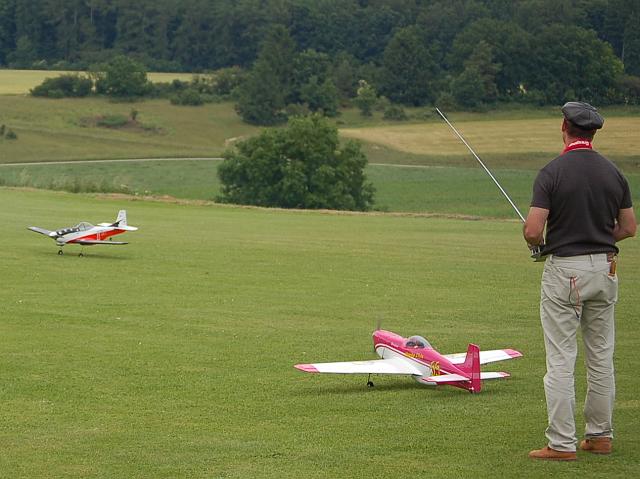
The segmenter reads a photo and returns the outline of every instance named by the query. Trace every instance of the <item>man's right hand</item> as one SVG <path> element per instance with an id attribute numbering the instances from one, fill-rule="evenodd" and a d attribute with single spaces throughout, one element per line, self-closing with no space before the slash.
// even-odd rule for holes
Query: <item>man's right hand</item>
<path id="1" fill-rule="evenodd" d="M 544 249 L 544 244 L 540 244 L 542 245 L 528 245 L 531 253 L 531 257 L 534 261 L 535 262 L 541 262 L 545 260 L 546 255 L 547 254 L 543 253 Z"/>

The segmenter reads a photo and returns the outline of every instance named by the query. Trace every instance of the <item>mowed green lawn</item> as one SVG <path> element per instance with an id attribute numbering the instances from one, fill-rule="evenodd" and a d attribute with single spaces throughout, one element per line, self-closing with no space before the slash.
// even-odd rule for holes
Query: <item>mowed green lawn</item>
<path id="1" fill-rule="evenodd" d="M 615 452 L 608 458 L 580 454 L 576 464 L 530 462 L 527 451 L 543 445 L 546 416 L 543 390 L 544 354 L 537 307 L 541 265 L 530 262 L 515 221 L 470 221 L 384 215 L 332 214 L 173 204 L 0 188 L 2 287 L 0 291 L 0 350 L 2 377 L 0 419 L 0 475 L 13 478 L 56 477 L 366 478 L 410 475 L 418 477 L 635 477 L 640 460 L 639 335 L 636 316 L 640 306 L 640 242 L 632 239 L 622 244 L 620 300 L 617 317 L 617 392 Z M 374 390 L 365 388 L 366 377 L 307 375 L 292 368 L 298 362 L 373 359 L 370 334 L 376 322 L 403 335 L 422 334 L 444 353 L 464 351 L 471 340 L 484 349 L 512 347 L 525 353 L 522 359 L 493 365 L 492 369 L 512 372 L 512 379 L 485 383 L 483 392 L 475 396 L 454 388 L 427 389 L 403 377 L 376 377 Z M 129 246 L 88 248 L 81 259 L 70 245 L 60 257 L 52 241 L 25 229 L 30 225 L 54 228 L 81 221 L 109 221 L 123 207 L 139 231 L 125 235 Z M 586 388 L 581 354 L 577 368 L 577 405 L 580 412 Z"/>
<path id="2" fill-rule="evenodd" d="M 109 162 L 92 162 L 73 164 L 59 164 L 4 166 L 0 165 L 0 184 L 72 191 L 111 191 L 133 194 L 139 196 L 170 196 L 181 199 L 198 200 L 214 200 L 219 196 L 221 187 L 216 172 L 220 161 L 210 160 L 182 160 L 178 161 Z M 376 189 L 375 209 L 382 211 L 441 214 L 504 218 L 517 218 L 515 213 L 488 176 L 471 157 L 466 160 L 471 163 L 468 167 L 408 166 L 377 164 L 368 166 L 365 173 Z M 523 213 L 527 212 L 536 171 L 524 169 L 498 169 L 493 172 Z M 640 173 L 634 173 L 634 167 L 627 167 L 633 173 L 627 174 L 636 202 L 640 195 Z"/>

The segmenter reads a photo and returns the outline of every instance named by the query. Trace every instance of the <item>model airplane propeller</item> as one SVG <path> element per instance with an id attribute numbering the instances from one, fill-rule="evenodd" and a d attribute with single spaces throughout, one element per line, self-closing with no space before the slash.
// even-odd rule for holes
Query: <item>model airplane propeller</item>
<path id="1" fill-rule="evenodd" d="M 403 337 L 395 333 L 383 330 L 376 330 L 373 334 L 374 349 L 381 359 L 366 361 L 305 364 L 294 365 L 297 369 L 311 373 L 369 374 L 367 385 L 371 387 L 370 374 L 383 374 L 410 375 L 418 382 L 425 385 L 448 385 L 468 390 L 472 393 L 481 392 L 482 380 L 503 378 L 511 376 L 505 372 L 480 372 L 481 364 L 517 358 L 523 356 L 520 352 L 510 349 L 482 351 L 474 344 L 469 344 L 466 354 L 462 353 L 442 355 L 432 347 L 426 339 L 420 336 Z"/>
<path id="2" fill-rule="evenodd" d="M 120 210 L 115 223 L 101 223 L 96 225 L 86 222 L 81 222 L 72 227 L 65 227 L 54 231 L 50 231 L 43 228 L 32 226 L 28 227 L 29 230 L 39 233 L 54 239 L 56 243 L 60 248 L 57 254 L 63 254 L 62 247 L 68 244 L 78 244 L 82 246 L 105 245 L 121 245 L 128 244 L 124 242 L 111 241 L 112 236 L 123 233 L 127 231 L 136 231 L 138 227 L 128 226 L 127 223 L 126 210 Z M 84 256 L 81 250 L 80 256 Z"/>

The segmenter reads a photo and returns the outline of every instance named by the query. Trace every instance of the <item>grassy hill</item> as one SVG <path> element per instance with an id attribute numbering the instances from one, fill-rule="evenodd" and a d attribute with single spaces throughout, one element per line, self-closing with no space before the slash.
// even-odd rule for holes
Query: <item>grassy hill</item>
<path id="1" fill-rule="evenodd" d="M 254 134 L 258 129 L 243 123 L 229 104 L 211 104 L 197 108 L 171 105 L 168 100 L 150 100 L 142 102 L 114 102 L 101 98 L 53 100 L 49 99 L 15 96 L 0 96 L 0 124 L 4 124 L 18 134 L 18 140 L 0 139 L 0 147 L 3 153 L 1 163 L 84 159 L 209 156 L 219 156 L 229 143 L 238 137 Z M 134 128 L 112 128 L 97 126 L 95 119 L 116 115 L 129 117 L 132 110 L 136 110 L 138 125 Z"/>
<path id="2" fill-rule="evenodd" d="M 544 353 L 537 306 L 541 265 L 530 262 L 516 222 L 474 221 L 382 215 L 336 214 L 174 204 L 85 195 L 0 188 L 3 286 L 0 290 L 0 354 L 2 361 L 0 468 L 4 477 L 89 477 L 360 478 L 397 476 L 399 469 L 418 476 L 450 478 L 473 477 L 633 477 L 640 459 L 637 431 L 640 423 L 636 312 L 640 309 L 640 243 L 631 240 L 622 244 L 620 301 L 617 311 L 617 396 L 615 453 L 610 457 L 581 456 L 575 464 L 532 463 L 525 454 L 544 443 L 545 409 L 543 387 Z M 292 368 L 296 362 L 372 359 L 370 334 L 379 319 L 384 327 L 404 335 L 423 334 L 442 352 L 464 351 L 469 340 L 485 348 L 513 347 L 525 353 L 523 358 L 494 367 L 513 373 L 509 380 L 488 382 L 479 396 L 451 388 L 428 389 L 400 376 L 375 378 L 376 388 L 366 389 L 366 377 L 308 376 Z M 59 257 L 53 241 L 25 230 L 30 224 L 53 228 L 81 221 L 109 221 L 121 207 L 127 209 L 130 222 L 141 230 L 125 235 L 129 246 L 86 249 L 84 259 L 69 245 Z M 585 393 L 584 368 L 579 358 L 577 388 L 578 411 Z"/>
<path id="3" fill-rule="evenodd" d="M 259 129 L 241 122 L 230 103 L 205 105 L 197 108 L 171 105 L 166 99 L 131 103 L 114 103 L 102 98 L 53 100 L 12 95 L 0 96 L 0 122 L 18 133 L 18 140 L 0 139 L 0 184 L 77 191 L 111 191 L 147 195 L 170 195 L 178 198 L 212 200 L 218 195 L 217 162 L 180 162 L 108 163 L 38 166 L 1 166 L 7 163 L 162 157 L 217 157 L 237 140 L 258 133 Z M 361 141 L 370 163 L 367 173 L 377 189 L 376 208 L 385 211 L 425 212 L 513 218 L 513 212 L 471 156 L 443 122 L 434 117 L 419 123 L 384 122 L 377 113 L 373 118 L 363 118 L 354 110 L 345 110 L 337 120 L 342 138 L 355 138 Z M 532 182 L 537 170 L 556 154 L 560 148 L 559 121 L 557 111 L 516 109 L 498 111 L 485 114 L 453 113 L 449 115 L 524 211 L 527 207 Z M 607 113 L 606 128 L 596 137 L 596 147 L 615 160 L 629 178 L 634 192 L 640 192 L 640 156 L 635 149 L 635 132 L 640 126 L 640 116 L 631 111 L 615 109 Z M 97 126 L 95 119 L 111 115 L 129 116 L 136 109 L 138 123 L 135 127 L 109 128 Z M 428 168 L 404 168 L 404 164 Z M 413 115 L 426 111 L 410 110 Z"/>

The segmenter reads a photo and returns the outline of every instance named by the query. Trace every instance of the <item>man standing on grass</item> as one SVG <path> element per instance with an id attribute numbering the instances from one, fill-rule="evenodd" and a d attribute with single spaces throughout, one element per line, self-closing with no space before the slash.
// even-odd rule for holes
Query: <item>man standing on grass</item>
<path id="1" fill-rule="evenodd" d="M 567 461 L 576 460 L 576 445 L 574 371 L 577 353 L 577 330 L 581 327 L 584 346 L 588 386 L 584 409 L 585 439 L 580 442 L 580 449 L 597 454 L 611 453 L 613 435 L 612 416 L 615 392 L 613 359 L 614 347 L 614 310 L 618 289 L 616 269 L 617 242 L 636 234 L 636 224 L 628 182 L 615 165 L 592 149 L 592 140 L 597 130 L 603 127 L 604 119 L 593 106 L 580 102 L 568 102 L 563 107 L 562 135 L 565 147 L 560 156 L 545 166 L 539 173 L 534 183 L 531 207 L 523 229 L 524 238 L 530 246 L 543 246 L 543 253 L 547 255 L 541 282 L 540 313 L 545 342 L 547 371 L 544 381 L 548 415 L 547 447 L 529 452 L 530 458 Z M 546 238 L 542 236 L 546 225 Z"/>

